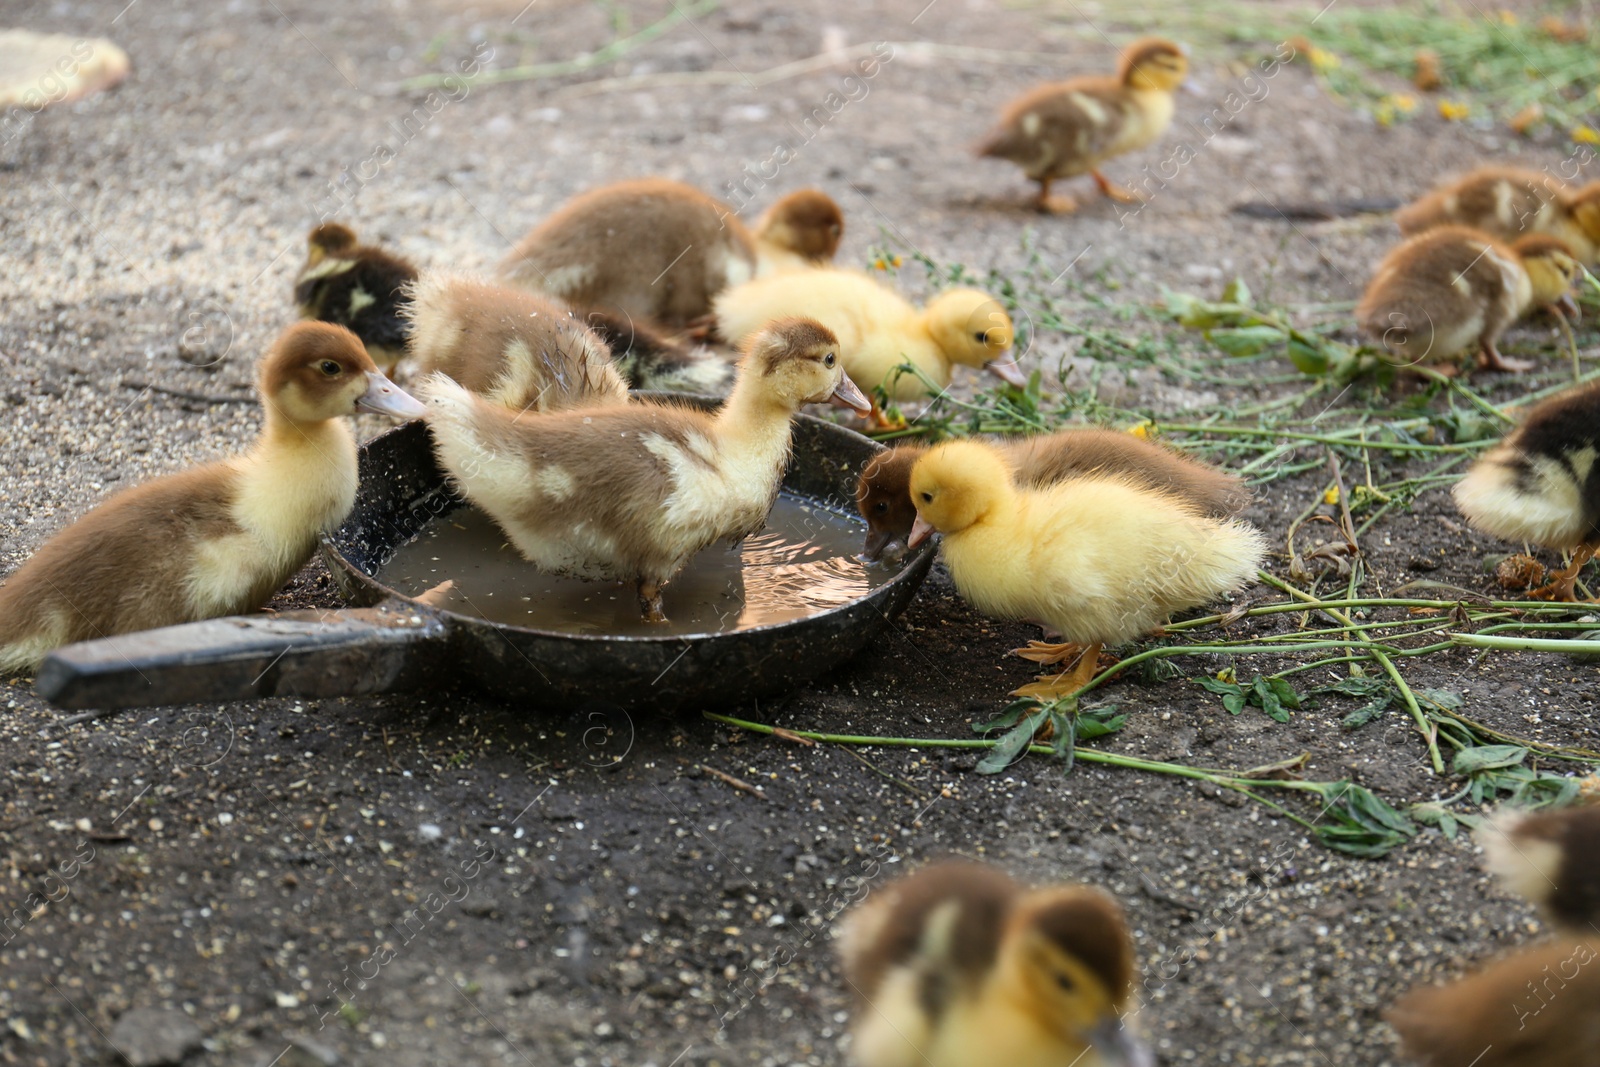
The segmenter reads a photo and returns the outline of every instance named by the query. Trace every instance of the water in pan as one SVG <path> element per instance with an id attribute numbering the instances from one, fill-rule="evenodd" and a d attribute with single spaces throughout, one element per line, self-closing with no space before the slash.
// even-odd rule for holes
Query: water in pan
<path id="1" fill-rule="evenodd" d="M 429 600 L 448 610 L 510 625 L 572 633 L 641 636 L 718 633 L 794 620 L 835 608 L 865 596 L 898 572 L 894 566 L 865 565 L 857 558 L 866 528 L 859 520 L 799 497 L 781 494 L 764 529 L 735 548 L 722 543 L 700 552 L 664 590 L 667 624 L 644 623 L 632 584 L 582 581 L 545 574 L 523 559 L 491 518 L 467 505 L 434 520 L 383 567 L 378 579 L 407 595 L 419 595 L 450 579 L 454 584 L 447 594 Z"/>

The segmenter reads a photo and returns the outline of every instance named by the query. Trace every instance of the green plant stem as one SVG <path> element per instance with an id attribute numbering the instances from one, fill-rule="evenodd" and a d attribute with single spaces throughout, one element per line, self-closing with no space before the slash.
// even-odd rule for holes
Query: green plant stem
<path id="1" fill-rule="evenodd" d="M 1458 633 L 1451 635 L 1451 643 L 1471 647 L 1509 651 L 1552 652 L 1575 654 L 1600 654 L 1600 640 L 1501 637 L 1483 634 Z"/>

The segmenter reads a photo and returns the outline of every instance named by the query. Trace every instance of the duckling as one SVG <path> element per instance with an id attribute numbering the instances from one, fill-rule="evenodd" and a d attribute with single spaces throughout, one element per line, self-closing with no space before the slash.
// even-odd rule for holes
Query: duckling
<path id="1" fill-rule="evenodd" d="M 1592 182 L 1575 189 L 1550 174 L 1527 169 L 1497 165 L 1480 167 L 1438 188 L 1394 214 L 1401 233 L 1411 236 L 1439 226 L 1457 224 L 1476 228 L 1505 242 L 1527 234 L 1543 234 L 1561 239 L 1583 263 L 1593 264 L 1600 260 L 1600 182 Z"/>
<path id="2" fill-rule="evenodd" d="M 787 195 L 770 207 L 758 220 L 754 228 L 758 266 L 757 276 L 826 265 L 834 259 L 844 231 L 844 218 L 839 206 L 831 197 L 817 189 L 802 189 Z"/>
<path id="3" fill-rule="evenodd" d="M 974 1064 L 1003 1064 L 1007 1067 L 1113 1067 L 1153 1067 L 1154 1057 L 1129 1029 L 1124 1017 L 1133 1013 L 1136 966 L 1132 941 L 1121 907 L 1107 894 L 1087 886 L 1061 885 L 1027 891 L 993 867 L 949 860 L 931 865 L 874 893 L 844 920 L 837 935 L 844 976 L 856 996 L 853 1055 L 860 1067 L 967 1067 Z"/>
<path id="4" fill-rule="evenodd" d="M 1600 1067 L 1600 938 L 1592 937 L 1563 937 L 1491 962 L 1466 977 L 1449 984 L 1412 989 L 1384 1015 L 1400 1036 L 1402 1053 L 1422 1067 Z"/>
<path id="5" fill-rule="evenodd" d="M 478 398 L 443 375 L 433 375 L 420 386 L 440 463 L 465 497 L 495 519 L 524 557 L 547 571 L 594 580 L 627 580 L 636 583 L 644 619 L 664 622 L 661 590 L 693 554 L 721 539 L 739 539 L 760 529 L 777 495 L 790 447 L 791 416 L 803 405 L 831 400 L 865 411 L 870 405 L 844 374 L 836 338 L 816 321 L 796 318 L 775 321 L 747 343 L 732 394 L 716 414 L 678 405 L 645 403 L 600 405 L 551 414 L 515 414 Z"/>
<path id="6" fill-rule="evenodd" d="M 1362 329 L 1404 365 L 1443 361 L 1476 348 L 1478 367 L 1518 373 L 1534 366 L 1528 361 L 1504 359 L 1495 347 L 1504 330 L 1533 307 L 1571 303 L 1570 289 L 1582 269 L 1567 247 L 1554 237 L 1526 235 L 1508 246 L 1479 231 L 1461 226 L 1445 226 L 1424 232 L 1397 245 L 1382 259 L 1355 312 Z"/>
<path id="7" fill-rule="evenodd" d="M 995 442 L 1012 471 L 1013 482 L 1021 488 L 1040 488 L 1075 476 L 1120 473 L 1146 489 L 1168 491 L 1192 503 L 1201 513 L 1213 518 L 1233 518 L 1249 504 L 1250 493 L 1237 476 L 1209 467 L 1175 450 L 1122 432 L 1085 428 Z M 892 559 L 904 551 L 916 514 L 910 495 L 911 470 L 928 449 L 904 444 L 876 455 L 861 472 L 856 494 L 857 508 L 870 527 L 862 555 L 875 561 L 888 552 Z"/>
<path id="8" fill-rule="evenodd" d="M 404 419 L 420 416 L 424 408 L 382 375 L 352 332 L 326 323 L 299 323 L 282 333 L 260 364 L 257 381 L 266 419 L 257 444 L 248 453 L 149 481 L 119 493 L 47 541 L 0 586 L 0 673 L 35 669 L 47 653 L 65 643 L 256 610 L 309 559 L 319 533 L 338 525 L 353 507 L 357 485 L 357 452 L 352 432 L 341 417 L 363 409 Z"/>
<path id="9" fill-rule="evenodd" d="M 943 535 L 943 556 L 958 591 L 979 610 L 998 617 L 1034 621 L 1065 637 L 1069 643 L 1053 646 L 1036 643 L 1023 655 L 1041 664 L 1077 659 L 1077 668 L 1018 692 L 1024 695 L 1050 698 L 1075 691 L 1092 676 L 1102 646 L 1126 642 L 1156 630 L 1171 613 L 1203 605 L 1246 584 L 1266 551 L 1263 536 L 1244 523 L 1207 517 L 1195 504 L 1174 493 L 1147 488 L 1126 473 L 1086 474 L 1034 489 L 1016 487 L 1003 453 L 979 441 L 953 441 L 931 449 L 912 469 L 911 496 L 918 513 L 908 542 L 913 548 L 936 531 Z"/>
<path id="10" fill-rule="evenodd" d="M 618 372 L 633 388 L 716 396 L 725 396 L 732 384 L 734 366 L 709 348 L 685 344 L 650 325 L 634 321 L 620 312 L 587 309 L 582 313 L 587 325 L 606 343 Z"/>
<path id="11" fill-rule="evenodd" d="M 778 250 L 780 259 L 811 258 L 810 249 L 837 247 L 834 216 L 818 211 L 814 190 L 792 195 L 776 204 L 763 221 L 765 241 L 758 242 L 727 204 L 682 183 L 657 177 L 605 185 L 574 198 L 527 234 L 501 263 L 499 271 L 509 283 L 553 295 L 579 306 L 618 310 L 632 319 L 683 327 L 705 319 L 716 293 L 754 277 L 762 247 Z"/>
<path id="12" fill-rule="evenodd" d="M 1484 823 L 1477 836 L 1486 853 L 1486 866 L 1507 888 L 1541 906 L 1554 923 L 1569 930 L 1587 932 L 1600 929 L 1600 805 L 1581 805 L 1550 811 L 1505 810 Z"/>
<path id="13" fill-rule="evenodd" d="M 605 343 L 561 304 L 529 292 L 432 271 L 408 289 L 404 313 L 410 328 L 409 352 L 418 376 L 441 372 L 469 390 L 513 410 L 549 411 L 602 403 L 626 403 L 628 391 Z"/>
<path id="14" fill-rule="evenodd" d="M 979 290 L 961 288 L 944 291 L 920 311 L 891 289 L 864 274 L 837 269 L 816 269 L 753 280 L 719 295 L 715 304 L 718 333 L 736 343 L 755 334 L 769 319 L 796 314 L 814 316 L 840 339 L 840 353 L 850 377 L 866 391 L 882 385 L 893 399 L 909 400 L 929 395 L 929 388 L 918 376 L 894 370 L 909 361 L 941 390 L 950 383 L 953 363 L 982 368 L 1011 384 L 1025 387 L 1027 378 L 1009 351 L 1015 335 L 1011 320 L 999 302 Z"/>
<path id="15" fill-rule="evenodd" d="M 1549 585 L 1528 595 L 1536 598 L 1573 601 L 1577 575 L 1600 548 L 1600 403 L 1600 384 L 1591 384 L 1561 393 L 1534 406 L 1517 428 L 1476 462 L 1452 491 L 1457 506 L 1473 528 L 1506 541 L 1525 542 L 1572 553 L 1568 567 L 1555 575 Z"/>
<path id="16" fill-rule="evenodd" d="M 353 230 L 339 223 L 323 223 L 309 232 L 307 259 L 295 281 L 294 296 L 301 318 L 332 323 L 349 328 L 363 342 L 372 358 L 386 374 L 391 374 L 404 353 L 406 326 L 400 311 L 402 289 L 417 278 L 418 271 L 410 262 L 380 247 L 360 245 Z"/>
<path id="17" fill-rule="evenodd" d="M 1080 206 L 1074 198 L 1050 196 L 1051 181 L 1091 174 L 1104 195 L 1126 204 L 1143 200 L 1136 192 L 1114 185 L 1099 169 L 1106 160 L 1146 147 L 1158 140 L 1167 130 L 1175 109 L 1174 93 L 1187 75 L 1188 59 L 1182 47 L 1167 40 L 1147 37 L 1124 48 L 1116 77 L 1089 76 L 1040 85 L 1012 100 L 1002 112 L 999 126 L 977 147 L 977 155 L 1016 162 L 1039 187 L 1036 207 L 1043 213 L 1067 214 Z"/>

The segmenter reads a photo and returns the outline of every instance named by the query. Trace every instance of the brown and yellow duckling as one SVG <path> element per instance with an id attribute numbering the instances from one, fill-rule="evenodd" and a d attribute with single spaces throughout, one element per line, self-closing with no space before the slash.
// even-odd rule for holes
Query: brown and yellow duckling
<path id="1" fill-rule="evenodd" d="M 1570 553 L 1570 564 L 1532 597 L 1572 601 L 1578 574 L 1600 548 L 1600 392 L 1600 384 L 1590 384 L 1559 394 L 1533 407 L 1516 429 L 1475 463 L 1453 490 L 1456 505 L 1474 528 L 1506 541 L 1532 543 L 1545 548 Z"/>
<path id="2" fill-rule="evenodd" d="M 760 529 L 776 499 L 790 448 L 791 417 L 805 404 L 833 400 L 865 412 L 869 404 L 844 374 L 836 338 L 813 320 L 789 319 L 774 322 L 747 344 L 733 392 L 716 414 L 672 403 L 616 403 L 547 414 L 513 412 L 477 397 L 441 374 L 421 383 L 439 462 L 465 497 L 492 517 L 524 557 L 546 571 L 593 580 L 629 581 L 637 585 L 642 613 L 648 621 L 663 621 L 662 588 L 695 553 L 722 539 L 736 540 Z"/>
<path id="3" fill-rule="evenodd" d="M 1123 432 L 1093 428 L 1084 428 L 994 442 L 1012 471 L 1013 483 L 1024 488 L 1041 488 L 1078 475 L 1121 474 L 1147 489 L 1167 491 L 1193 504 L 1204 514 L 1217 519 L 1237 516 L 1250 502 L 1250 492 L 1237 476 L 1208 466 L 1173 449 Z M 858 482 L 855 502 L 869 529 L 862 555 L 870 561 L 903 553 L 917 514 L 910 495 L 911 470 L 928 450 L 925 446 L 903 445 L 879 453 L 864 468 Z"/>
<path id="4" fill-rule="evenodd" d="M 1539 235 L 1524 236 L 1508 246 L 1482 232 L 1462 226 L 1447 226 L 1425 231 L 1393 248 L 1379 265 L 1355 311 L 1361 328 L 1405 366 L 1445 362 L 1465 353 L 1476 352 L 1478 366 L 1501 371 L 1524 371 L 1534 364 L 1502 357 L 1496 344 L 1507 327 L 1534 308 L 1567 305 L 1577 312 L 1569 292 L 1583 269 L 1560 239 Z"/>
<path id="5" fill-rule="evenodd" d="M 807 188 L 788 194 L 766 210 L 752 228 L 756 247 L 758 276 L 789 270 L 806 269 L 832 264 L 844 233 L 844 218 L 838 204 L 822 190 Z"/>
<path id="6" fill-rule="evenodd" d="M 1487 867 L 1508 889 L 1538 905 L 1556 926 L 1578 933 L 1600 934 L 1600 804 L 1583 804 L 1554 810 L 1528 811 L 1508 810 L 1485 822 L 1476 835 L 1485 852 Z"/>
<path id="7" fill-rule="evenodd" d="M 1396 213 L 1395 220 L 1403 234 L 1412 235 L 1445 225 L 1466 225 L 1506 242 L 1528 234 L 1543 234 L 1561 239 L 1583 263 L 1593 264 L 1600 260 L 1600 181 L 1574 188 L 1547 173 L 1521 168 L 1495 165 L 1477 168 L 1458 179 L 1441 186 Z"/>
<path id="8" fill-rule="evenodd" d="M 344 328 L 320 323 L 300 323 L 282 333 L 258 367 L 258 385 L 266 419 L 257 445 L 245 454 L 156 479 L 117 494 L 50 539 L 0 585 L 0 673 L 36 668 L 48 651 L 68 643 L 256 610 L 309 559 L 319 534 L 341 523 L 353 505 L 357 486 L 357 445 L 343 417 L 362 410 L 403 418 L 417 418 L 425 409 L 381 374 L 356 337 Z"/>
<path id="9" fill-rule="evenodd" d="M 1125 1019 L 1135 1011 L 1136 963 L 1132 941 L 1121 907 L 1105 893 L 1085 886 L 1063 885 L 1027 890 L 993 867 L 949 861 L 934 864 L 875 892 L 842 922 L 838 937 L 842 968 L 855 998 L 852 1057 L 860 1067 L 970 1067 L 977 1064 L 1000 1064 L 1006 1067 L 1153 1067 L 1154 1058 L 1130 1030 Z"/>
<path id="10" fill-rule="evenodd" d="M 936 531 L 942 534 L 942 554 L 959 593 L 979 610 L 994 617 L 1035 622 L 1067 639 L 1062 645 L 1035 644 L 1022 654 L 1038 663 L 1076 662 L 1076 667 L 1018 691 L 1022 695 L 1054 697 L 1075 691 L 1092 677 L 1100 649 L 1144 636 L 1158 629 L 1172 613 L 1205 605 L 1251 581 L 1267 546 L 1259 532 L 1247 524 L 1210 517 L 1184 497 L 1142 485 L 1125 473 L 1086 474 L 1037 488 L 1018 488 L 1003 453 L 980 441 L 954 441 L 931 449 L 912 469 L 911 494 L 917 513 L 909 543 L 914 547 Z"/>
<path id="11" fill-rule="evenodd" d="M 977 148 L 979 156 L 1004 159 L 1017 164 L 1040 187 L 1036 203 L 1040 211 L 1068 214 L 1079 206 L 1075 198 L 1050 196 L 1051 182 L 1090 173 L 1104 194 L 1123 202 L 1139 202 L 1140 195 L 1112 184 L 1098 169 L 1109 159 L 1146 147 L 1161 138 L 1170 124 L 1175 109 L 1174 94 L 1188 72 L 1188 59 L 1182 47 L 1164 39 L 1147 38 L 1124 48 L 1116 77 L 1088 76 L 1040 85 L 1010 102 L 1003 110 L 999 125 Z"/>
<path id="12" fill-rule="evenodd" d="M 527 234 L 501 263 L 499 271 L 508 282 L 563 299 L 575 306 L 596 309 L 648 324 L 684 327 L 704 321 L 718 292 L 756 276 L 764 252 L 785 263 L 833 254 L 843 227 L 836 204 L 831 212 L 818 206 L 825 196 L 811 189 L 784 198 L 763 217 L 761 235 L 753 235 L 727 204 L 683 183 L 658 177 L 604 185 L 575 197 Z"/>
<path id="13" fill-rule="evenodd" d="M 418 271 L 409 261 L 380 247 L 360 244 L 353 229 L 332 221 L 313 228 L 307 237 L 307 259 L 295 281 L 294 298 L 301 318 L 332 323 L 350 329 L 366 346 L 368 353 L 385 373 L 391 375 L 404 353 L 407 327 L 401 314 L 402 290 L 417 277 Z"/>

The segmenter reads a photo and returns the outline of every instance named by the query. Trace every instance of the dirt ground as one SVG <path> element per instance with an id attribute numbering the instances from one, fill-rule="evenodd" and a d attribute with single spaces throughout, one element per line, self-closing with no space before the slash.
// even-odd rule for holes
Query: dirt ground
<path id="1" fill-rule="evenodd" d="M 1396 1058 L 1380 1012 L 1401 990 L 1538 935 L 1532 910 L 1488 884 L 1470 841 L 1427 832 L 1381 861 L 1349 859 L 1238 795 L 1176 779 L 1031 758 L 992 778 L 974 774 L 975 755 L 927 749 L 804 747 L 711 724 L 507 706 L 474 691 L 152 709 L 69 727 L 19 678 L 0 693 L 5 785 L 0 792 L 0 916 L 29 915 L 0 941 L 0 1064 L 97 1064 L 161 1038 L 203 1064 L 839 1064 L 848 1060 L 847 1003 L 827 929 L 839 910 L 882 879 L 950 851 L 1002 863 L 1024 879 L 1088 880 L 1114 891 L 1129 908 L 1145 979 L 1141 1023 L 1164 1064 L 1389 1064 Z M 1408 195 L 1489 155 L 1553 163 L 1563 149 L 1429 116 L 1385 131 L 1327 96 L 1291 64 L 1124 227 L 1105 200 L 1068 219 L 1039 219 L 1022 208 L 1029 188 L 1011 168 L 967 155 L 1002 100 L 1043 77 L 1098 70 L 1131 29 L 1112 3 L 1034 10 L 963 0 L 677 6 L 690 17 L 617 59 L 537 82 L 460 84 L 434 109 L 402 79 L 478 60 L 489 70 L 572 59 L 673 12 L 656 3 L 239 0 L 217 5 L 118 0 L 54 5 L 0 3 L 0 23 L 117 39 L 136 68 L 119 90 L 44 114 L 4 151 L 0 569 L 10 571 L 57 527 L 115 488 L 244 446 L 258 425 L 252 405 L 183 397 L 248 398 L 253 359 L 293 314 L 288 295 L 305 231 L 325 210 L 428 264 L 484 268 L 554 205 L 594 183 L 657 172 L 724 194 L 744 180 L 751 216 L 786 190 L 815 183 L 840 200 L 850 224 L 841 258 L 858 263 L 888 239 L 979 269 L 1021 270 L 1028 233 L 1043 260 L 1113 304 L 1149 304 L 1166 287 L 1211 293 L 1236 273 L 1285 304 L 1351 300 L 1393 234 L 1386 218 L 1290 225 L 1229 215 L 1233 203 Z M 809 687 L 734 713 L 792 729 L 931 738 L 966 737 L 1028 673 L 1003 655 L 1036 631 L 978 617 L 938 570 L 882 643 Z M 1310 753 L 1309 777 L 1355 779 L 1399 807 L 1449 792 L 1400 712 L 1353 734 L 1339 730 L 1347 699 L 1310 704 L 1282 726 L 1251 710 L 1235 718 L 1190 680 L 1227 662 L 1194 656 L 1175 680 L 1117 682 L 1104 693 L 1130 717 L 1099 749 L 1236 769 Z M 1407 663 L 1410 683 L 1458 691 L 1474 718 L 1546 742 L 1596 747 L 1594 668 L 1553 655 L 1475 657 L 1462 651 Z M 1382 590 L 1418 576 L 1486 589 L 1480 561 L 1505 547 L 1464 531 L 1438 489 L 1367 534 L 1367 563 Z M 1217 106 L 1258 51 L 1196 55 L 1196 95 L 1182 97 L 1170 145 Z M 1169 415 L 1256 395 L 1143 377 L 1124 384 L 1125 401 Z M 1271 483 L 1249 514 L 1275 544 L 1323 483 L 1313 473 Z M 847 84 L 840 65 L 771 80 L 761 73 L 838 46 L 893 44 L 875 76 Z M 781 139 L 799 147 L 769 184 L 751 179 Z M 333 602 L 314 567 L 289 599 Z M 823 126 L 801 122 L 834 91 L 847 100 Z M 1048 365 L 1068 344 L 1047 335 L 1024 360 Z M 1555 350 L 1548 327 L 1531 326 L 1516 344 Z M 765 799 L 732 787 L 704 766 L 761 786 Z M 1110 168 L 1129 182 L 1159 153 Z M 1479 384 L 1500 400 L 1521 388 L 1510 380 Z"/>

